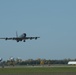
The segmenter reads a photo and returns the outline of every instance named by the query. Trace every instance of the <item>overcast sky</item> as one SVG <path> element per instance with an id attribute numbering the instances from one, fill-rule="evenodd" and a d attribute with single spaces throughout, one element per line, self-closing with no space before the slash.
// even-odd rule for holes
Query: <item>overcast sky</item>
<path id="1" fill-rule="evenodd" d="M 72 58 L 72 59 L 76 58 L 76 0 L 0 0 L 0 37 L 15 37 L 16 35 L 16 31 L 18 31 L 18 35 L 20 35 L 25 32 L 27 35 L 28 36 L 39 36 L 41 37 L 37 40 L 28 40 L 24 43 L 25 42 L 21 42 L 17 43 L 16 41 L 9 40 L 11 41 L 0 40 L 0 57 L 1 57 L 5 60 L 11 57 L 17 58 L 18 57 L 25 60 L 28 59 L 35 59 L 39 58 L 44 59 L 59 59 Z"/>

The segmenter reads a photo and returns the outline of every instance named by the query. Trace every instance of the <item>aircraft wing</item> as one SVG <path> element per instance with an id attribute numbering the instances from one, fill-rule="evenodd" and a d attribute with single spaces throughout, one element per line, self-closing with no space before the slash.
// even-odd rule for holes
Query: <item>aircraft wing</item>
<path id="1" fill-rule="evenodd" d="M 16 37 L 10 38 L 6 38 L 8 37 L 4 38 L 0 38 L 0 39 L 11 40 L 16 40 L 20 38 L 14 38 Z"/>
<path id="2" fill-rule="evenodd" d="M 0 38 L 1 39 L 7 39 L 5 38 Z"/>
<path id="3" fill-rule="evenodd" d="M 6 40 L 10 38 L 0 38 L 1 39 L 5 39 Z"/>
<path id="4" fill-rule="evenodd" d="M 21 38 L 17 37 L 9 38 L 5 37 L 7 38 L 0 38 L 0 39 L 11 40 L 25 40 L 30 39 L 30 40 L 39 38 L 41 37 L 29 37 Z"/>
<path id="5" fill-rule="evenodd" d="M 39 38 L 41 37 L 27 37 L 24 39 L 30 39 L 30 40 Z"/>

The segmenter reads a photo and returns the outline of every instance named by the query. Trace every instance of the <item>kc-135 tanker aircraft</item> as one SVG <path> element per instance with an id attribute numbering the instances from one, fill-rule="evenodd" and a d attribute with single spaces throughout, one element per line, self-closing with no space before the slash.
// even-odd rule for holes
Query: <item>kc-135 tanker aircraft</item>
<path id="1" fill-rule="evenodd" d="M 16 40 L 17 42 L 22 41 L 24 42 L 29 39 L 32 40 L 33 39 L 38 40 L 36 39 L 41 37 L 26 37 L 26 33 L 24 33 L 20 36 L 19 37 L 16 31 L 16 37 L 12 37 L 8 38 L 9 37 L 4 38 L 0 38 L 0 39 L 11 40 Z"/>

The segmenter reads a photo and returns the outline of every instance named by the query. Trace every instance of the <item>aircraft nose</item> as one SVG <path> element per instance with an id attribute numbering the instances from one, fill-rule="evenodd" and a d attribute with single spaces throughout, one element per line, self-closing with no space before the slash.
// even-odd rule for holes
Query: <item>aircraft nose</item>
<path id="1" fill-rule="evenodd" d="M 26 33 L 24 33 L 24 36 L 26 36 Z"/>

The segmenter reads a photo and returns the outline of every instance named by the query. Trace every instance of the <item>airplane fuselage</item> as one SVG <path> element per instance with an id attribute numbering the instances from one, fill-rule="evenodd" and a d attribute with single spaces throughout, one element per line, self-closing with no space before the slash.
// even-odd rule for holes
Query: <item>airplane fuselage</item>
<path id="1" fill-rule="evenodd" d="M 18 37 L 20 39 L 15 40 L 18 42 L 23 40 L 24 43 L 26 39 L 25 40 L 26 36 L 26 33 L 24 33 Z"/>

